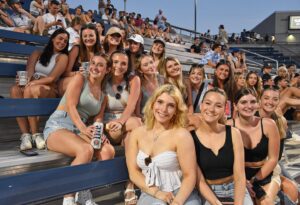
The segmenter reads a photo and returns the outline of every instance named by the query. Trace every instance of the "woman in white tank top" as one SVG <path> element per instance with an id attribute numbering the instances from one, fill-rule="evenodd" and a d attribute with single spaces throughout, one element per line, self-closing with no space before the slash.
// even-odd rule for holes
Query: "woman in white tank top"
<path id="1" fill-rule="evenodd" d="M 68 60 L 68 42 L 69 36 L 68 32 L 63 29 L 59 29 L 54 32 L 50 38 L 48 43 L 42 52 L 40 51 L 34 51 L 28 59 L 26 69 L 28 76 L 27 84 L 24 86 L 20 86 L 17 79 L 15 86 L 14 84 L 11 88 L 10 93 L 11 98 L 53 98 L 57 97 L 57 87 L 56 83 L 64 71 Z M 20 149 L 22 150 L 31 149 L 34 142 L 36 144 L 37 148 L 42 149 L 45 147 L 45 144 L 42 133 L 39 132 L 39 128 L 38 117 L 19 118 L 21 117 L 17 118 L 17 122 L 20 128 L 22 134 L 21 137 L 21 144 Z"/>
<path id="2" fill-rule="evenodd" d="M 142 205 L 159 204 L 164 205 L 168 204 L 175 205 L 200 205 L 201 201 L 197 193 L 193 191 L 196 184 L 196 159 L 193 140 L 189 132 L 184 128 L 186 120 L 187 107 L 184 102 L 180 90 L 173 85 L 167 84 L 157 89 L 147 102 L 145 108 L 145 125 L 134 130 L 131 134 L 128 145 L 131 149 L 126 149 L 126 160 L 130 178 L 134 184 L 143 191 L 137 204 Z"/>

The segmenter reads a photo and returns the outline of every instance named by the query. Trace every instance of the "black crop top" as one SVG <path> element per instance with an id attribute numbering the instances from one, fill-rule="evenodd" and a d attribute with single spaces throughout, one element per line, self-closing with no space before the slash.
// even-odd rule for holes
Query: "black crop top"
<path id="1" fill-rule="evenodd" d="M 244 147 L 245 153 L 245 162 L 258 162 L 266 159 L 268 155 L 268 144 L 269 140 L 264 133 L 263 128 L 263 124 L 262 122 L 263 118 L 259 121 L 261 121 L 261 128 L 262 134 L 260 142 L 256 145 L 256 147 L 252 149 L 247 149 L 249 148 Z M 233 120 L 233 125 L 235 128 L 235 120 Z"/>
<path id="2" fill-rule="evenodd" d="M 217 156 L 214 154 L 212 150 L 208 148 L 201 144 L 200 140 L 199 140 L 195 131 L 191 131 L 192 136 L 195 144 L 196 153 L 197 157 L 197 161 L 198 165 L 201 169 L 205 178 L 209 180 L 214 180 L 223 178 L 234 175 L 233 174 L 234 154 L 232 140 L 231 131 L 231 127 L 227 125 L 226 126 L 226 135 L 225 144 L 221 147 Z"/>

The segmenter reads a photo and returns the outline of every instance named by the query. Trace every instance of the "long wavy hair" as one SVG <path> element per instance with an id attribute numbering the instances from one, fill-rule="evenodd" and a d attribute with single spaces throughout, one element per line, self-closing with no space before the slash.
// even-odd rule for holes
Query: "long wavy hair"
<path id="1" fill-rule="evenodd" d="M 165 61 L 166 51 L 165 46 L 162 53 L 159 57 L 159 62 L 157 67 L 157 71 L 162 75 L 163 75 L 164 69 L 164 65 Z M 154 53 L 153 55 L 152 49 L 154 45 L 154 43 L 153 43 L 150 50 L 150 54 L 154 59 Z"/>
<path id="2" fill-rule="evenodd" d="M 117 51 L 115 51 L 110 55 L 108 63 L 108 67 L 110 68 L 110 71 L 108 75 L 107 76 L 107 80 L 105 80 L 109 83 L 111 83 L 112 77 L 113 77 L 113 73 L 114 71 L 112 65 L 113 67 L 113 60 L 112 60 L 114 56 L 115 55 L 119 54 L 122 55 L 126 56 L 126 57 L 128 60 L 127 66 L 129 63 L 129 59 L 125 52 L 123 51 L 115 50 Z M 124 75 L 124 79 L 126 83 L 126 88 L 128 91 L 129 86 L 129 82 L 131 78 L 132 74 L 129 68 L 127 68 L 127 70 Z"/>
<path id="3" fill-rule="evenodd" d="M 154 104 L 159 96 L 160 96 L 164 93 L 166 93 L 172 97 L 175 100 L 176 104 L 176 111 L 170 123 L 171 123 L 170 128 L 186 127 L 187 119 L 186 112 L 187 114 L 187 109 L 180 91 L 176 86 L 168 84 L 166 84 L 155 90 L 153 94 L 148 100 L 143 110 L 144 116 L 144 121 L 147 128 L 147 129 L 151 129 L 154 127 L 155 121 L 156 120 L 153 111 Z"/>
<path id="4" fill-rule="evenodd" d="M 232 69 L 230 65 L 227 61 L 220 61 L 216 66 L 216 70 L 222 65 L 226 65 L 229 69 L 229 73 L 228 78 L 223 81 L 223 83 L 224 89 L 228 98 L 231 102 L 234 102 L 234 97 L 237 91 L 237 88 Z M 215 87 L 221 88 L 220 87 L 218 79 L 216 75 L 214 75 L 213 84 L 214 88 Z"/>
<path id="5" fill-rule="evenodd" d="M 67 44 L 66 45 L 64 49 L 59 52 L 68 55 L 69 39 L 70 35 L 69 34 L 65 29 L 61 28 L 59 28 L 52 34 L 47 44 L 41 54 L 39 61 L 43 66 L 47 66 L 49 64 L 50 60 L 54 53 L 54 50 L 53 39 L 60 34 L 67 34 L 68 38 Z"/>
<path id="6" fill-rule="evenodd" d="M 185 85 L 183 79 L 183 75 L 181 71 L 180 76 L 176 79 L 173 78 L 169 76 L 169 74 L 167 72 L 167 64 L 169 61 L 173 61 L 177 63 L 181 68 L 182 70 L 182 68 L 181 64 L 177 58 L 173 57 L 168 57 L 165 59 L 164 66 L 164 71 L 163 75 L 165 78 L 167 83 L 174 85 L 178 88 L 184 97 L 185 99 L 187 96 L 187 89 Z"/>
<path id="7" fill-rule="evenodd" d="M 87 48 L 84 43 L 82 35 L 84 30 L 89 29 L 94 31 L 95 33 L 96 38 L 96 42 L 94 46 L 93 47 L 92 52 L 95 53 L 100 53 L 101 51 L 101 45 L 98 32 L 94 24 L 86 24 L 88 25 L 84 25 L 81 29 L 80 36 L 80 45 L 79 53 L 80 61 L 83 62 L 90 61 Z"/>
<path id="8" fill-rule="evenodd" d="M 272 118 L 275 122 L 277 126 L 279 131 L 280 137 L 282 139 L 286 137 L 286 132 L 283 118 L 284 118 L 283 116 L 279 115 L 275 112 L 275 109 L 271 114 L 271 120 Z M 278 93 L 278 97 L 280 98 L 280 93 L 278 89 L 274 89 L 274 87 L 267 87 L 269 88 L 264 88 L 262 91 L 260 99 L 262 99 L 264 94 L 268 91 L 273 91 Z"/>
<path id="9" fill-rule="evenodd" d="M 262 84 L 260 76 L 255 72 L 254 71 L 250 71 L 246 76 L 246 87 L 251 89 L 256 92 L 257 98 L 259 98 L 261 96 L 262 92 L 262 86 L 261 86 Z M 255 75 L 257 79 L 257 81 L 255 85 L 253 87 L 249 85 L 249 81 L 250 75 Z"/>

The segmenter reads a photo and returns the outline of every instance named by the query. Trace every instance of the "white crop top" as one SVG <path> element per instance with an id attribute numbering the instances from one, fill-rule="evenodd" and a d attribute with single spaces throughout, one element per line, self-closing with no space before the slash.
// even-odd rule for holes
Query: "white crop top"
<path id="1" fill-rule="evenodd" d="M 143 173 L 145 177 L 145 182 L 147 186 L 156 186 L 160 188 L 160 190 L 167 192 L 171 192 L 181 187 L 182 172 L 180 168 L 176 152 L 172 151 L 166 151 L 159 154 L 151 158 L 151 162 L 147 166 L 145 163 L 145 158 L 149 157 L 147 154 L 140 150 L 139 151 L 137 157 L 137 165 L 141 168 Z"/>
<path id="2" fill-rule="evenodd" d="M 58 53 L 53 55 L 51 56 L 53 57 L 51 57 L 49 62 L 47 66 L 43 66 L 39 61 L 39 59 L 37 63 L 36 62 L 35 70 L 35 74 L 39 74 L 37 75 L 42 76 L 44 77 L 49 76 L 49 75 L 52 71 L 54 68 L 56 64 L 56 57 L 60 54 Z"/>

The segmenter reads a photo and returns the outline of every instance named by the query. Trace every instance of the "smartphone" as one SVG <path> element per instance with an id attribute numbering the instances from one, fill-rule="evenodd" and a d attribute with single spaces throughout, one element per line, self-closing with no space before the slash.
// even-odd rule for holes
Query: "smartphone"
<path id="1" fill-rule="evenodd" d="M 20 150 L 20 152 L 26 156 L 34 156 L 38 155 L 38 152 L 35 151 L 31 149 L 27 149 L 29 150 Z"/>
<path id="2" fill-rule="evenodd" d="M 58 19 L 57 22 L 62 22 L 62 20 L 60 19 Z"/>

